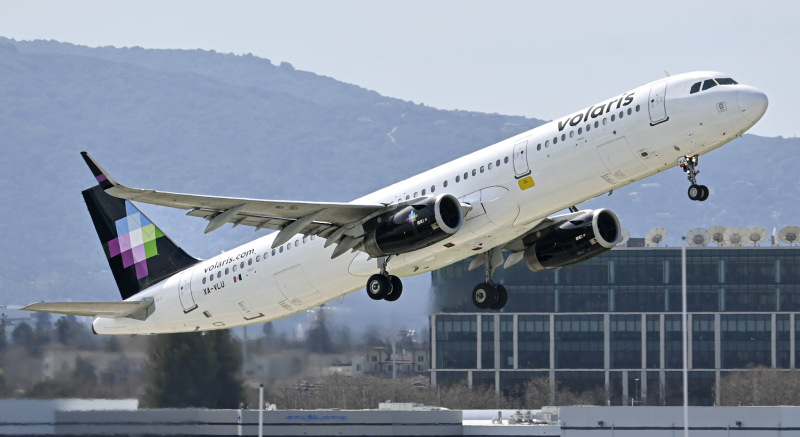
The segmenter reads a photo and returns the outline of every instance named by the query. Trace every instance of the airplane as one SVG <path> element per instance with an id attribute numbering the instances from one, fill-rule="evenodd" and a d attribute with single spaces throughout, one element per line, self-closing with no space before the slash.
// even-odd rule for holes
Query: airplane
<path id="1" fill-rule="evenodd" d="M 522 261 L 534 272 L 576 264 L 612 249 L 620 241 L 621 227 L 617 216 L 608 209 L 580 210 L 576 205 L 678 165 L 689 179 L 688 198 L 705 202 L 710 190 L 697 182 L 699 157 L 739 137 L 759 121 L 768 107 L 768 97 L 760 90 L 737 82 L 721 72 L 699 71 L 658 79 L 347 203 L 265 200 L 183 194 L 133 188 L 120 184 L 86 152 L 81 153 L 98 184 L 82 193 L 123 301 L 112 302 L 39 302 L 22 309 L 93 317 L 92 330 L 97 334 L 149 334 L 214 330 L 265 322 L 302 312 L 365 287 L 372 300 L 396 301 L 404 289 L 400 278 L 425 273 L 471 257 L 470 270 L 484 267 L 485 279 L 472 290 L 472 300 L 477 309 L 502 310 L 509 300 L 507 288 L 491 279 L 497 267 L 508 268 Z M 207 219 L 206 234 L 228 223 L 277 231 L 204 261 L 188 255 L 132 203 L 138 202 L 188 210 L 187 215 Z"/>

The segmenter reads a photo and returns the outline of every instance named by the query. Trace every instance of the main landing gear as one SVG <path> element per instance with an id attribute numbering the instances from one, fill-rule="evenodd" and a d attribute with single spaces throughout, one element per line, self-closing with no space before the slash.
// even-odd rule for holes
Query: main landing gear
<path id="1" fill-rule="evenodd" d="M 366 287 L 367 293 L 371 299 L 376 300 L 396 301 L 402 293 L 403 287 L 401 279 L 393 275 L 389 275 L 386 269 L 389 257 L 384 257 L 378 260 L 381 272 L 373 275 L 368 279 Z"/>
<path id="2" fill-rule="evenodd" d="M 480 309 L 486 309 L 499 310 L 505 307 L 508 300 L 508 294 L 507 290 L 503 285 L 494 283 L 491 278 L 496 267 L 503 263 L 502 255 L 500 249 L 494 248 L 484 254 L 485 282 L 477 284 L 472 292 L 472 300 L 474 305 Z"/>
<path id="3" fill-rule="evenodd" d="M 688 180 L 692 183 L 688 190 L 688 195 L 691 200 L 696 201 L 705 201 L 709 195 L 709 189 L 704 185 L 698 185 L 695 177 L 699 174 L 699 170 L 696 170 L 699 160 L 698 155 L 686 155 L 678 159 L 678 163 L 682 170 L 688 174 Z"/>

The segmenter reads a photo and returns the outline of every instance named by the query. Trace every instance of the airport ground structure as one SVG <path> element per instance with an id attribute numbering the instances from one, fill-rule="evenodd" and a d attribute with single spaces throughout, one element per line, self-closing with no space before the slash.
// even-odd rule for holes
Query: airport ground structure
<path id="1" fill-rule="evenodd" d="M 470 287 L 484 275 L 482 269 L 468 273 L 466 261 L 433 272 L 434 293 L 439 310 L 431 316 L 431 376 L 433 385 L 465 382 L 472 386 L 494 387 L 497 392 L 514 395 L 532 378 L 548 378 L 551 389 L 566 388 L 574 392 L 603 390 L 606 405 L 682 405 L 681 288 L 681 249 L 677 247 L 619 247 L 586 262 L 557 270 L 533 273 L 520 264 L 508 270 L 499 269 L 494 278 L 509 289 L 509 303 L 502 312 L 477 311 L 467 298 Z M 800 322 L 800 248 L 788 246 L 744 247 L 687 248 L 689 395 L 691 405 L 722 405 L 718 388 L 721 376 L 734 371 L 745 371 L 754 366 L 796 370 L 799 360 L 797 339 Z"/>
<path id="2" fill-rule="evenodd" d="M 125 436 L 259 436 L 259 413 L 262 418 L 262 435 L 273 436 L 527 436 L 572 437 L 620 435 L 634 435 L 638 437 L 662 437 L 681 435 L 683 428 L 683 409 L 679 407 L 546 407 L 534 411 L 450 410 L 406 404 L 385 403 L 377 410 L 273 410 L 260 412 L 253 410 L 163 409 L 158 410 L 138 409 L 136 400 L 26 400 L 0 399 L 0 435 Z M 760 437 L 790 435 L 800 432 L 800 407 L 690 407 L 689 412 L 689 430 L 691 435 L 716 436 L 744 435 Z"/>

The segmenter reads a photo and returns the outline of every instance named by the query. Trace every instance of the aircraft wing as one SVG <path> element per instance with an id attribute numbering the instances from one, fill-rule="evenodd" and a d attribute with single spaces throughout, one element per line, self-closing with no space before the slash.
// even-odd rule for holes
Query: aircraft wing
<path id="1" fill-rule="evenodd" d="M 208 233 L 229 222 L 235 226 L 243 225 L 280 231 L 274 242 L 273 247 L 279 246 L 298 234 L 317 235 L 329 240 L 326 245 L 347 241 L 347 249 L 333 251 L 335 256 L 359 245 L 363 239 L 363 223 L 372 218 L 397 206 L 389 206 L 382 204 L 361 204 L 288 201 L 208 196 L 165 192 L 127 187 L 117 182 L 86 152 L 80 152 L 84 159 L 102 188 L 109 194 L 116 197 L 139 202 L 188 210 L 187 215 L 204 218 L 210 221 L 204 232 Z"/>
<path id="2" fill-rule="evenodd" d="M 143 320 L 151 313 L 154 302 L 151 300 L 114 302 L 41 302 L 32 304 L 22 308 L 20 310 L 54 313 L 73 315 L 112 318 L 130 317 Z"/>

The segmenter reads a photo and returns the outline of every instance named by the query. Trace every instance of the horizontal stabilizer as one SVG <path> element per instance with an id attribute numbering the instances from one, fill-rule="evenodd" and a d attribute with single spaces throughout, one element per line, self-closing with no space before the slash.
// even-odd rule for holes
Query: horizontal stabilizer
<path id="1" fill-rule="evenodd" d="M 140 301 L 106 302 L 45 302 L 35 303 L 21 308 L 22 310 L 84 316 L 108 318 L 119 318 L 128 317 L 143 320 L 153 312 L 154 306 L 152 298 Z"/>

